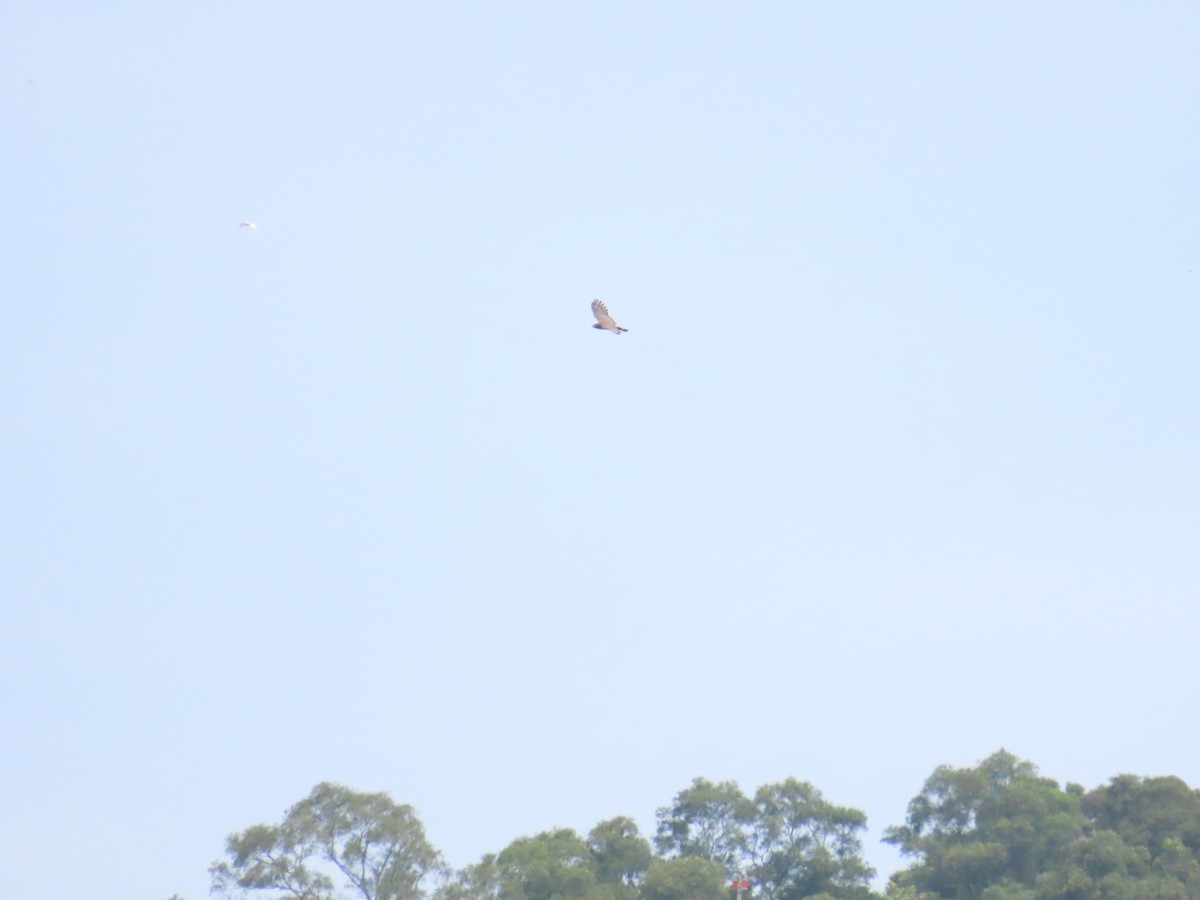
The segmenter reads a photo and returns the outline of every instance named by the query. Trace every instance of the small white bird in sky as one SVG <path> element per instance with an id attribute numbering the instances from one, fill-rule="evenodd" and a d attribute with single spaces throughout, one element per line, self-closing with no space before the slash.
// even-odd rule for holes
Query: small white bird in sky
<path id="1" fill-rule="evenodd" d="M 248 228 L 254 230 L 258 229 L 257 228 L 256 224 L 250 221 L 241 221 L 239 224 L 239 228 Z"/>
<path id="2" fill-rule="evenodd" d="M 592 311 L 598 322 L 591 327 L 598 329 L 608 330 L 618 335 L 629 330 L 618 325 L 610 315 L 605 303 L 599 299 L 594 299 L 591 305 Z"/>

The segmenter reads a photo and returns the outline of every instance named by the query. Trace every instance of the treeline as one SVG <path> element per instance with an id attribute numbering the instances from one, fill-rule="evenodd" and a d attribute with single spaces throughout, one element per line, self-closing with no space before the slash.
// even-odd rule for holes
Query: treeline
<path id="1" fill-rule="evenodd" d="M 228 836 L 225 855 L 210 868 L 213 893 L 233 897 L 390 900 L 732 900 L 731 879 L 743 880 L 745 900 L 873 900 L 872 871 L 862 856 L 863 812 L 829 803 L 813 785 L 793 779 L 761 787 L 749 797 L 733 782 L 714 783 L 699 777 L 658 812 L 654 838 L 643 837 L 633 819 L 621 816 L 598 823 L 585 837 L 565 827 L 521 838 L 463 870 L 449 870 L 412 808 L 381 794 L 359 793 L 329 782 L 317 786 L 275 825 L 258 825 Z M 1200 900 L 1200 793 L 1177 778 L 1121 775 L 1093 791 L 1040 776 L 1035 766 L 1001 749 L 974 768 L 938 767 L 909 805 L 905 824 L 886 828 L 883 840 L 899 847 L 911 864 L 890 876 L 884 896 L 898 900 Z"/>

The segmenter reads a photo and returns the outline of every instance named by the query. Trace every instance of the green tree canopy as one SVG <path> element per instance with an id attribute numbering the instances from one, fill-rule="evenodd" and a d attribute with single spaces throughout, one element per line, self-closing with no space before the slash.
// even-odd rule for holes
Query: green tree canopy
<path id="1" fill-rule="evenodd" d="M 275 896 L 289 896 L 304 900 L 329 900 L 341 896 L 336 887 L 341 884 L 349 895 L 369 900 L 413 900 L 423 896 L 421 882 L 429 875 L 443 871 L 440 855 L 426 839 L 423 826 L 410 806 L 396 804 L 384 793 L 359 793 L 329 782 L 317 785 L 307 797 L 289 809 L 280 825 L 257 825 L 227 837 L 225 858 L 215 862 L 210 869 L 213 891 L 228 896 L 258 891 Z"/>
<path id="2" fill-rule="evenodd" d="M 1086 794 L 1082 800 L 1082 808 L 1098 829 L 1111 829 L 1132 845 L 1146 847 L 1155 858 L 1162 852 L 1168 840 L 1175 840 L 1194 853 L 1200 850 L 1200 791 L 1191 789 L 1181 779 L 1174 777 L 1143 778 L 1126 774 L 1111 778 L 1110 783 Z"/>
<path id="3" fill-rule="evenodd" d="M 557 829 L 529 837 L 516 839 L 498 855 L 497 862 L 504 887 L 502 896 L 507 900 L 560 900 L 573 897 L 585 897 L 597 881 L 591 852 L 585 841 L 573 829 Z"/>
<path id="4" fill-rule="evenodd" d="M 1041 776 L 1034 765 L 1002 749 L 971 768 L 937 767 L 909 805 L 904 823 L 886 829 L 884 839 L 912 859 L 909 867 L 892 875 L 887 900 L 1200 900 L 1200 793 L 1177 778 L 1122 775 L 1091 791 Z M 759 787 L 750 798 L 733 781 L 715 782 L 698 777 L 657 813 L 656 854 L 633 820 L 623 815 L 600 822 L 585 837 L 566 827 L 521 838 L 437 884 L 436 900 L 734 900 L 728 877 L 748 878 L 747 900 L 874 900 L 869 883 L 874 873 L 862 857 L 863 812 L 828 802 L 812 784 L 792 778 Z M 428 882 L 446 870 L 413 811 L 382 794 L 360 793 L 325 782 L 288 810 L 278 824 L 259 824 L 228 836 L 225 855 L 210 867 L 213 893 L 275 900 L 422 900 L 430 894 Z"/>
<path id="5" fill-rule="evenodd" d="M 622 816 L 607 820 L 596 825 L 589 834 L 587 842 L 593 857 L 597 877 L 601 883 L 616 882 L 631 885 L 635 884 L 648 867 L 652 858 L 650 843 L 641 834 L 636 824 L 631 818 Z"/>
<path id="6" fill-rule="evenodd" d="M 618 891 L 597 892 L 598 876 L 592 849 L 573 829 L 556 829 L 531 836 L 516 839 L 497 855 L 487 855 L 477 864 L 462 871 L 438 892 L 441 900 L 566 900 L 585 897 L 596 900 L 606 897 L 617 900 Z"/>
<path id="7" fill-rule="evenodd" d="M 754 816 L 753 804 L 733 781 L 714 783 L 699 777 L 694 779 L 691 785 L 677 794 L 671 806 L 660 808 L 657 812 L 658 824 L 655 846 L 661 854 L 700 858 L 717 862 L 728 868 L 733 867 L 740 857 L 742 840 L 741 825 Z"/>
<path id="8" fill-rule="evenodd" d="M 729 891 L 725 883 L 726 868 L 721 862 L 694 856 L 666 860 L 654 859 L 645 873 L 640 892 L 641 900 L 729 900 Z"/>
<path id="9" fill-rule="evenodd" d="M 1081 807 L 1087 819 L 1087 835 L 1072 845 L 1061 865 L 1040 875 L 1038 900 L 1062 897 L 1068 900 L 1174 900 L 1200 900 L 1200 793 L 1174 777 L 1152 778 L 1123 775 L 1082 796 Z"/>
<path id="10" fill-rule="evenodd" d="M 972 769 L 937 768 L 910 806 L 906 825 L 888 828 L 884 838 L 918 860 L 910 868 L 893 875 L 889 897 L 907 889 L 941 898 L 993 900 L 1200 900 L 1200 795 L 1177 778 L 1141 778 L 1123 775 L 1087 794 L 1075 784 L 1062 789 L 1052 780 L 1038 776 L 1035 766 L 1001 750 Z"/>
<path id="11" fill-rule="evenodd" d="M 1082 834 L 1084 824 L 1077 793 L 1060 789 L 1055 781 L 1039 776 L 1034 766 L 1001 749 L 970 770 L 939 766 L 910 805 L 906 825 L 886 828 L 884 841 L 898 845 L 904 854 L 918 858 L 916 865 L 894 876 L 899 886 L 909 885 L 941 897 L 967 900 L 981 897 L 986 889 L 1008 886 L 1031 890 L 1039 874 L 1061 857 L 1068 846 Z"/>
<path id="12" fill-rule="evenodd" d="M 659 825 L 655 842 L 660 852 L 682 858 L 700 858 L 723 864 L 727 875 L 743 873 L 751 880 L 754 891 L 768 900 L 797 900 L 822 894 L 835 898 L 855 898 L 870 895 L 868 884 L 874 873 L 862 857 L 861 834 L 867 824 L 863 812 L 830 804 L 812 784 L 792 779 L 758 788 L 753 799 L 746 797 L 734 781 L 715 783 L 699 778 L 677 795 L 673 804 L 658 811 Z"/>
<path id="13" fill-rule="evenodd" d="M 783 782 L 760 787 L 755 794 L 752 812 L 744 819 L 740 844 L 747 867 L 762 895 L 769 900 L 793 900 L 823 894 L 833 897 L 857 897 L 869 895 L 868 882 L 875 872 L 863 861 L 860 833 L 866 828 L 866 816 L 861 811 L 829 804 L 811 783 L 789 778 Z"/>

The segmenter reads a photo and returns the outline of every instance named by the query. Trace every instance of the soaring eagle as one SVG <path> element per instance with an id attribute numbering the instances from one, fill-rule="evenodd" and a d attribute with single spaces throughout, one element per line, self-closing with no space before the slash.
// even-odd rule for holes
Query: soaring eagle
<path id="1" fill-rule="evenodd" d="M 604 302 L 599 299 L 592 300 L 591 307 L 594 315 L 597 320 L 597 324 L 591 326 L 597 329 L 608 330 L 618 335 L 629 330 L 618 325 L 610 315 Z"/>

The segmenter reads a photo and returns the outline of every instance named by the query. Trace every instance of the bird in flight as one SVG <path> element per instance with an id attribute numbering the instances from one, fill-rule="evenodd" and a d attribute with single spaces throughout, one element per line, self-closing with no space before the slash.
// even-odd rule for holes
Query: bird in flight
<path id="1" fill-rule="evenodd" d="M 248 228 L 254 230 L 258 228 L 253 222 L 249 221 L 241 221 L 239 224 L 239 228 Z"/>
<path id="2" fill-rule="evenodd" d="M 607 307 L 604 302 L 599 299 L 592 300 L 591 307 L 594 315 L 598 322 L 591 327 L 598 329 L 607 330 L 619 335 L 622 332 L 629 330 L 618 325 L 609 314 Z"/>

